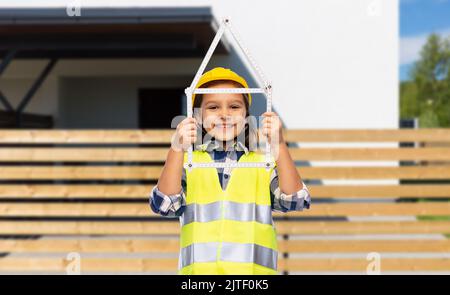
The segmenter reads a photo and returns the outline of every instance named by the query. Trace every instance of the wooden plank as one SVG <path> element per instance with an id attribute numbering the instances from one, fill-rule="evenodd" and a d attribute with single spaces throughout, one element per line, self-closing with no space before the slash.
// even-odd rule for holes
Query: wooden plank
<path id="1" fill-rule="evenodd" d="M 445 161 L 450 160 L 450 148 L 290 148 L 290 154 L 294 160 L 303 161 L 436 161 L 441 160 Z"/>
<path id="2" fill-rule="evenodd" d="M 163 130 L 151 130 L 133 129 L 125 130 L 121 129 L 115 130 L 101 130 L 103 129 L 87 130 L 83 129 L 79 130 L 33 130 L 28 129 L 26 130 L 1 130 L 0 135 L 0 143 L 59 143 L 57 144 L 72 143 L 107 144 L 114 143 L 169 143 L 174 131 L 173 129 Z"/>
<path id="3" fill-rule="evenodd" d="M 59 184 L 50 185 L 36 184 L 8 184 L 4 185 L 0 185 L 0 198 L 59 198 L 63 199 L 78 198 L 127 198 L 148 199 L 150 193 L 155 185 L 141 185 L 125 184 L 121 185 L 113 184 L 109 185 Z M 450 185 L 430 184 L 406 185 L 314 185 L 310 184 L 308 187 L 314 199 L 323 198 L 400 198 L 404 197 L 437 198 L 450 198 Z"/>
<path id="4" fill-rule="evenodd" d="M 29 130 L 2 130 L 0 133 L 0 143 L 169 143 L 174 131 L 173 129 L 163 130 L 143 130 L 139 129 L 119 130 L 104 130 L 100 129 L 92 130 Z M 446 128 L 435 128 L 431 129 L 322 129 L 310 129 L 284 130 L 284 135 L 287 141 L 296 142 L 397 142 L 401 141 L 405 142 L 409 142 L 413 140 L 423 142 L 450 142 L 450 130 Z"/>
<path id="5" fill-rule="evenodd" d="M 278 233 L 287 234 L 421 234 L 442 233 L 446 233 L 450 232 L 450 222 L 444 221 L 421 221 L 399 222 L 339 222 L 341 221 L 331 222 L 325 221 L 321 222 L 276 222 L 276 228 Z"/>
<path id="6" fill-rule="evenodd" d="M 99 217 L 162 217 L 151 211 L 148 202 L 144 203 L 39 203 L 14 203 L 2 202 L 0 205 L 0 216 L 29 216 L 52 217 L 60 216 L 71 217 L 88 217 L 92 216 Z M 322 216 L 383 216 L 438 215 L 450 215 L 450 202 L 434 202 L 430 203 L 345 203 L 323 204 L 314 204 L 311 210 L 297 211 L 293 211 L 285 213 L 274 213 L 274 217 L 283 217 Z"/>
<path id="7" fill-rule="evenodd" d="M 30 184 L 20 185 L 9 184 L 5 185 L 0 185 L 0 198 L 28 198 L 32 199 L 39 198 L 59 198 L 63 199 L 78 198 L 125 198 L 148 199 L 150 193 L 154 186 L 155 185 L 122 185 L 118 184 L 104 185 L 94 184 L 96 185 L 68 184 L 56 184 L 52 185 Z"/>
<path id="8" fill-rule="evenodd" d="M 333 129 L 313 129 L 291 130 L 284 130 L 284 136 L 287 142 L 410 142 L 414 141 L 419 142 L 450 142 L 450 128 L 434 128 L 432 129 L 347 129 L 343 130 Z"/>
<path id="9" fill-rule="evenodd" d="M 122 235 L 138 235 L 142 234 L 165 235 L 170 235 L 179 234 L 179 222 L 177 217 L 171 220 L 163 221 L 97 221 L 25 221 L 0 221 L 0 234 L 11 234 L 48 235 L 52 234 L 65 235 L 77 234 Z M 401 234 L 415 234 L 450 233 L 450 221 L 419 221 L 397 222 L 358 222 L 336 221 L 321 221 L 313 222 L 307 221 L 303 222 L 275 221 L 277 234 Z"/>
<path id="10" fill-rule="evenodd" d="M 81 256 L 80 265 L 81 272 L 86 271 L 138 271 L 146 272 L 155 271 L 176 271 L 178 259 L 174 258 L 149 258 L 145 259 L 139 258 L 83 258 Z M 29 257 L 25 258 L 19 257 L 6 257 L 0 259 L 0 271 L 53 271 L 64 272 L 73 268 L 69 265 L 74 265 L 73 260 L 68 260 L 64 258 L 41 258 Z"/>
<path id="11" fill-rule="evenodd" d="M 78 148 L 0 148 L 0 161 L 5 162 L 20 162 L 24 161 L 31 162 L 47 161 L 82 162 L 110 162 L 155 161 L 164 162 L 166 158 L 168 150 L 167 148 L 84 148 L 86 147 Z"/>
<path id="12" fill-rule="evenodd" d="M 327 259 L 308 259 L 292 258 L 287 260 L 283 260 L 279 262 L 278 270 L 297 271 L 304 271 L 308 272 L 319 271 L 359 271 L 365 273 L 371 261 L 364 259 L 329 258 Z M 450 271 L 450 258 L 382 258 L 380 262 L 381 273 L 388 271 Z"/>
<path id="13" fill-rule="evenodd" d="M 323 204 L 313 204 L 310 210 L 298 211 L 293 211 L 285 213 L 277 213 L 273 215 L 277 217 L 324 216 L 404 216 L 408 216 L 412 215 L 416 216 L 423 215 L 450 215 L 450 202 L 434 202 L 430 203 L 368 203 L 345 203 Z"/>
<path id="14" fill-rule="evenodd" d="M 0 234 L 23 234 L 27 235 L 42 234 L 70 235 L 75 234 L 110 235 L 138 235 L 142 234 L 161 235 L 170 235 L 179 234 L 179 220 L 175 218 L 171 220 L 157 222 L 153 221 L 63 221 L 0 221 Z"/>
<path id="15" fill-rule="evenodd" d="M 67 253 L 71 252 L 86 253 L 173 253 L 175 254 L 179 252 L 179 243 L 178 238 L 166 239 L 132 239 L 128 238 L 118 239 L 99 239 L 95 238 L 85 239 L 76 239 L 76 236 L 69 239 L 58 239 L 50 238 L 34 240 L 0 240 L 0 252 L 28 253 Z M 414 252 L 423 252 L 446 253 L 450 252 L 450 239 L 442 240 L 282 240 L 280 235 L 278 243 L 278 252 L 301 253 L 355 253 L 384 252 L 405 252 L 409 253 Z"/>
<path id="16" fill-rule="evenodd" d="M 447 253 L 450 252 L 450 239 L 444 240 L 280 240 L 278 243 L 278 248 L 279 252 L 299 253 L 346 253 L 395 252 L 399 253 L 422 252 Z"/>
<path id="17" fill-rule="evenodd" d="M 141 179 L 146 180 L 157 179 L 160 175 L 163 166 L 87 166 L 83 167 L 77 166 L 63 166 L 11 167 L 3 166 L 0 170 L 0 180 L 21 180 L 28 179 L 32 180 L 63 179 L 90 180 L 96 179 L 100 180 L 105 179 Z M 450 169 L 445 166 L 426 166 L 422 167 L 301 167 L 297 168 L 303 179 L 410 179 L 450 179 Z"/>
<path id="18" fill-rule="evenodd" d="M 433 167 L 302 167 L 297 169 L 304 179 L 372 179 L 376 180 L 381 179 L 450 179 L 450 168 L 443 166 L 437 166 Z"/>
<path id="19" fill-rule="evenodd" d="M 135 161 L 140 162 L 149 161 L 164 162 L 168 152 L 168 148 L 126 148 L 122 147 L 94 148 L 79 147 L 75 148 L 4 148 L 0 149 L 0 161 L 5 162 L 20 162 L 24 161 L 33 162 L 45 161 L 86 162 L 131 162 Z M 290 152 L 294 160 L 301 161 L 398 161 L 402 160 L 407 161 L 446 161 L 450 160 L 450 148 L 435 147 L 433 148 L 290 148 Z"/>
<path id="20" fill-rule="evenodd" d="M 172 271 L 176 273 L 178 258 L 84 258 L 82 257 L 80 261 L 81 273 L 86 272 L 106 272 L 110 271 L 131 272 Z M 356 271 L 365 272 L 370 263 L 367 259 L 329 258 L 320 259 L 316 258 L 292 258 L 278 260 L 278 271 L 305 271 L 309 272 L 316 271 Z M 0 271 L 54 271 L 65 272 L 68 268 L 72 261 L 62 258 L 39 258 L 5 257 L 0 260 Z M 450 271 L 450 259 L 446 258 L 381 258 L 381 272 L 390 271 Z"/>
<path id="21" fill-rule="evenodd" d="M 23 179 L 35 180 L 42 179 L 74 179 L 78 180 L 109 179 L 139 179 L 146 180 L 157 179 L 160 175 L 162 170 L 162 166 L 46 166 L 40 167 L 27 166 L 25 167 L 3 167 L 0 170 L 0 179 L 6 180 Z"/>
<path id="22" fill-rule="evenodd" d="M 51 239 L 25 240 L 0 240 L 0 251 L 4 252 L 25 253 L 29 253 L 33 252 L 40 253 L 66 253 L 70 252 L 89 253 L 175 253 L 179 253 L 179 241 L 178 237 L 170 239 L 132 239 L 128 238 L 120 239 L 77 239 L 73 237 L 70 239 Z"/>
<path id="23" fill-rule="evenodd" d="M 98 203 L 58 203 L 54 204 L 44 203 L 39 204 L 33 203 L 8 203 L 2 202 L 0 205 L 0 216 L 26 216 L 55 217 L 59 216 L 70 217 L 90 217 L 88 216 L 103 217 L 161 217 L 152 212 L 148 203 Z"/>
<path id="24" fill-rule="evenodd" d="M 311 195 L 315 198 L 393 198 L 410 197 L 431 198 L 429 197 L 438 198 L 450 198 L 450 185 L 429 184 L 405 185 L 400 185 L 308 185 Z"/>

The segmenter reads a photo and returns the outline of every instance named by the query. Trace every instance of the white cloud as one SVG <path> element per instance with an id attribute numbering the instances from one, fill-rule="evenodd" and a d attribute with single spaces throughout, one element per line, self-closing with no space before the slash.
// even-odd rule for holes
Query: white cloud
<path id="1" fill-rule="evenodd" d="M 409 64 L 418 60 L 420 55 L 420 51 L 424 44 L 425 44 L 429 34 L 422 34 L 418 35 L 405 37 L 400 38 L 400 64 L 402 65 Z M 450 36 L 450 28 L 442 30 L 435 32 L 443 36 Z"/>
<path id="2" fill-rule="evenodd" d="M 409 64 L 415 61 L 419 58 L 419 54 L 420 50 L 425 43 L 426 41 L 427 35 L 423 35 L 410 37 L 404 37 L 400 39 L 400 65 Z"/>

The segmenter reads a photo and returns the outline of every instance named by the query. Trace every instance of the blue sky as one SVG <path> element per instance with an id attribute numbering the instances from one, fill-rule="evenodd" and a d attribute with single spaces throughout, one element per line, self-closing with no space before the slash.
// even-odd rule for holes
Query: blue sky
<path id="1" fill-rule="evenodd" d="M 438 33 L 444 36 L 450 36 L 450 0 L 400 0 L 400 80 L 408 80 L 408 73 L 412 65 L 419 57 L 419 53 L 421 48 L 425 42 L 428 35 L 433 32 Z"/>

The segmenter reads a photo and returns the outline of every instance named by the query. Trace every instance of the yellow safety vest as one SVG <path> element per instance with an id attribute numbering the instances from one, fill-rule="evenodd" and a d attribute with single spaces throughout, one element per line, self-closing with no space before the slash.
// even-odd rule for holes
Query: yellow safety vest
<path id="1" fill-rule="evenodd" d="M 196 168 L 186 172 L 186 206 L 184 212 L 180 217 L 181 229 L 178 274 L 277 274 L 277 259 L 278 253 L 276 232 L 272 217 L 270 194 L 270 178 L 273 168 L 269 170 L 262 168 L 234 168 L 225 191 L 223 191 L 218 178 L 217 168 Z M 241 156 L 238 162 L 264 162 L 264 155 L 253 152 Z M 209 154 L 202 151 L 193 151 L 193 162 L 213 162 Z M 183 161 L 187 162 L 187 153 Z"/>

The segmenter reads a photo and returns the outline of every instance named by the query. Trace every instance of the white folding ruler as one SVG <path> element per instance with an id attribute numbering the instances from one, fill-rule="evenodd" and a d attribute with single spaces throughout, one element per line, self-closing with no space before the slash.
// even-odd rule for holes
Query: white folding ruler
<path id="1" fill-rule="evenodd" d="M 271 113 L 272 107 L 272 85 L 268 83 L 259 67 L 231 25 L 229 18 L 224 18 L 221 23 L 219 28 L 195 76 L 190 86 L 185 89 L 185 91 L 187 102 L 187 117 L 193 117 L 192 102 L 192 94 L 198 94 L 223 93 L 261 93 L 265 95 L 267 103 L 266 106 L 266 111 Z M 264 85 L 260 88 L 201 88 L 195 89 L 195 88 L 211 57 L 226 29 L 229 31 L 239 46 L 245 56 L 256 73 L 259 85 Z M 275 166 L 271 157 L 270 144 L 266 141 L 265 148 L 265 162 L 223 163 L 193 162 L 193 149 L 192 145 L 188 148 L 187 155 L 187 161 L 184 165 L 185 169 L 202 168 L 255 168 L 262 167 L 268 169 Z"/>

